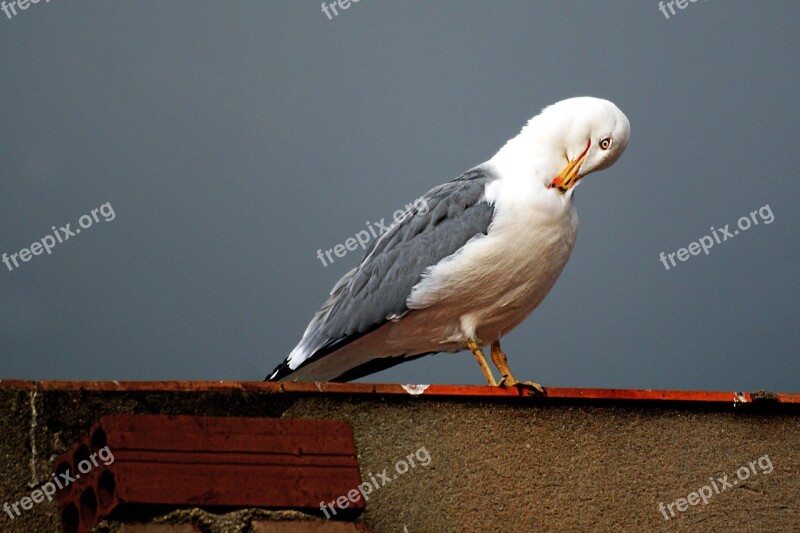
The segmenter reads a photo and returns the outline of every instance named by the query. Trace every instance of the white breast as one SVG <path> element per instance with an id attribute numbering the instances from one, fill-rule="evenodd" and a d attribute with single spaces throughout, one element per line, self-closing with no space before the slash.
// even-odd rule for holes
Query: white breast
<path id="1" fill-rule="evenodd" d="M 577 236 L 577 216 L 570 191 L 566 194 L 543 188 L 538 180 L 517 180 L 504 178 L 491 184 L 486 193 L 487 199 L 495 205 L 494 217 L 487 235 L 474 238 L 457 253 L 434 266 L 412 291 L 408 301 L 409 309 L 426 310 L 425 315 L 440 317 L 447 315 L 456 320 L 458 328 L 449 330 L 449 336 L 439 342 L 454 342 L 477 336 L 488 343 L 519 324 L 542 300 L 552 287 L 570 256 Z"/>

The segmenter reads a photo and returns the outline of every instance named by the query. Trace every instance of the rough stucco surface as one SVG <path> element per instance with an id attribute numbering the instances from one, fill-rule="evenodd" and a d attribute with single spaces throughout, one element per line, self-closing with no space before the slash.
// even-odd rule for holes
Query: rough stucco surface
<path id="1" fill-rule="evenodd" d="M 432 458 L 428 467 L 419 464 L 370 495 L 366 511 L 358 520 L 374 531 L 474 531 L 649 530 L 719 531 L 724 529 L 771 531 L 800 530 L 800 418 L 797 408 L 764 408 L 636 402 L 558 402 L 527 399 L 436 398 L 369 395 L 262 394 L 249 392 L 179 392 L 41 391 L 36 394 L 35 457 L 31 452 L 31 392 L 0 387 L 0 405 L 3 417 L 0 447 L 3 475 L 0 481 L 1 500 L 13 502 L 30 493 L 33 463 L 40 481 L 49 478 L 50 462 L 104 414 L 144 413 L 345 419 L 353 425 L 364 480 L 386 468 L 392 478 L 396 462 L 424 447 Z M 726 473 L 732 482 L 738 469 L 767 454 L 774 468 L 768 475 L 757 464 L 749 480 L 710 497 L 707 505 L 692 506 L 667 522 L 658 508 L 659 502 L 669 504 Z M 1 531 L 58 531 L 55 505 L 44 502 L 12 522 L 4 512 L 0 519 Z M 206 518 L 202 531 L 247 530 L 249 525 L 217 527 Z"/>

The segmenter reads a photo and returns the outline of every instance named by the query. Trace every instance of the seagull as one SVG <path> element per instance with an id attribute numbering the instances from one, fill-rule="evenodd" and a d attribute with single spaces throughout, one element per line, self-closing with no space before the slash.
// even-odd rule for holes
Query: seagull
<path id="1" fill-rule="evenodd" d="M 575 186 L 589 173 L 607 168 L 621 156 L 629 141 L 630 125 L 624 113 L 609 100 L 579 96 L 551 104 L 534 117 L 490 159 L 453 180 L 433 188 L 404 212 L 367 250 L 361 262 L 338 281 L 321 309 L 314 315 L 297 346 L 268 377 L 267 381 L 350 381 L 428 354 L 469 350 L 474 355 L 489 386 L 524 387 L 543 393 L 542 386 L 532 381 L 520 382 L 513 376 L 499 339 L 522 322 L 546 298 L 569 258 L 577 237 L 578 222 L 574 199 Z M 501 377 L 496 381 L 482 349 L 489 344 L 491 358 Z"/>

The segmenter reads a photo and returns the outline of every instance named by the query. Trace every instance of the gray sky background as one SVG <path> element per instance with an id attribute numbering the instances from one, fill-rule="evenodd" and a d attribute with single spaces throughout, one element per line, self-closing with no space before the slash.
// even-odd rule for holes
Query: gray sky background
<path id="1" fill-rule="evenodd" d="M 570 96 L 590 95 L 612 99 L 630 118 L 633 136 L 618 164 L 585 180 L 577 192 L 580 232 L 573 256 L 547 300 L 503 342 L 516 376 L 552 386 L 800 391 L 798 296 L 800 241 L 798 126 L 800 117 L 800 2 L 699 1 L 666 20 L 655 0 L 532 2 L 362 0 L 328 21 L 317 0 L 273 2 L 238 1 L 86 2 L 54 0 L 34 4 L 11 19 L 0 13 L 0 253 L 14 253 L 68 223 L 109 201 L 116 214 L 10 271 L 0 263 L 0 376 L 5 378 L 98 379 L 261 380 L 290 351 L 337 279 L 361 259 L 355 251 L 324 268 L 315 251 L 333 247 L 439 184 L 484 161 L 543 107 Z M 372 376 L 367 381 L 430 383 L 483 383 L 483 378 L 470 353 L 427 357 Z M 659 260 L 659 252 L 673 252 L 768 203 L 774 223 L 760 224 L 667 271 Z"/>

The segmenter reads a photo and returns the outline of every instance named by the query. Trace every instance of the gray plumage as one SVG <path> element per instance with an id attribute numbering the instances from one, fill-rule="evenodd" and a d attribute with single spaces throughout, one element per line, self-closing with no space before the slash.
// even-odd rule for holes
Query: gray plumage
<path id="1" fill-rule="evenodd" d="M 433 188 L 422 199 L 421 206 L 416 203 L 394 224 L 370 246 L 360 264 L 339 280 L 321 310 L 315 314 L 301 341 L 289 357 L 274 370 L 268 380 L 278 380 L 290 377 L 291 373 L 331 353 L 391 320 L 396 320 L 408 312 L 407 299 L 413 287 L 419 282 L 426 270 L 459 250 L 474 236 L 487 234 L 494 209 L 485 199 L 485 189 L 488 182 L 495 178 L 480 168 L 476 168 L 449 182 Z M 293 370 L 288 364 L 295 354 L 302 355 L 303 361 Z M 384 359 L 381 369 L 402 362 L 402 358 Z M 351 369 L 344 369 L 340 378 L 346 374 L 348 379 L 356 378 Z"/>

